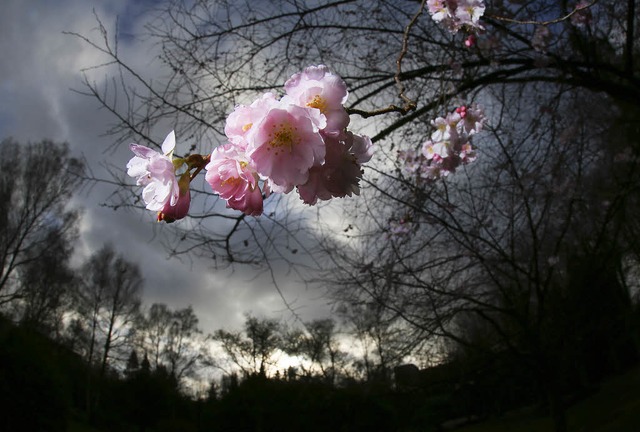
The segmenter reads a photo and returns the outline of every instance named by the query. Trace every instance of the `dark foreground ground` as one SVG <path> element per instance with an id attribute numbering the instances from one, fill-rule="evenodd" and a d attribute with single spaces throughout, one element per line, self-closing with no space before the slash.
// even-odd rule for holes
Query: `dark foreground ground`
<path id="1" fill-rule="evenodd" d="M 569 409 L 567 415 L 568 431 L 573 432 L 640 432 L 640 366 L 626 373 L 613 377 L 603 383 L 598 391 L 591 396 L 572 405 Z M 540 415 L 535 408 L 528 408 L 512 412 L 502 417 L 455 429 L 456 432 L 534 432 L 553 431 L 551 419 Z"/>

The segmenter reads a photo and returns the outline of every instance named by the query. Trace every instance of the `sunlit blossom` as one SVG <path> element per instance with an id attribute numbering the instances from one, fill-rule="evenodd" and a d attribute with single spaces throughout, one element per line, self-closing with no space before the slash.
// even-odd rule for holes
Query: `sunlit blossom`
<path id="1" fill-rule="evenodd" d="M 298 185 L 303 184 L 307 181 L 309 169 L 315 165 L 320 165 L 324 162 L 325 152 L 325 143 L 320 132 L 326 125 L 326 118 L 320 111 L 290 104 L 285 101 L 281 101 L 276 105 L 270 108 L 258 124 L 252 126 L 247 137 L 247 156 L 253 161 L 256 171 L 261 175 L 270 179 L 271 183 L 279 188 L 281 192 L 288 192 Z"/>
<path id="2" fill-rule="evenodd" d="M 347 86 L 341 78 L 331 72 L 327 66 L 323 65 L 307 67 L 303 72 L 295 74 L 285 83 L 286 96 L 282 100 L 301 106 L 318 109 L 326 118 L 326 125 L 322 130 L 325 135 L 332 136 L 339 136 L 349 124 L 350 119 L 343 105 L 346 101 L 348 96 Z"/>
<path id="3" fill-rule="evenodd" d="M 278 105 L 278 100 L 273 93 L 267 92 L 248 106 L 244 105 L 238 105 L 231 114 L 227 117 L 225 127 L 225 133 L 230 141 L 244 149 L 247 145 L 246 138 L 254 124 L 258 124 L 262 120 L 269 110 L 269 109 Z"/>
<path id="4" fill-rule="evenodd" d="M 259 177 L 252 163 L 241 148 L 234 144 L 230 143 L 218 147 L 212 152 L 210 162 L 204 167 L 207 171 L 205 178 L 214 191 L 223 199 L 227 201 L 227 206 L 240 211 L 248 215 L 257 216 L 263 213 L 263 198 L 259 186 Z"/>
<path id="5" fill-rule="evenodd" d="M 173 130 L 165 139 L 162 145 L 162 154 L 145 146 L 139 145 L 134 143 L 130 144 L 130 149 L 136 155 L 127 163 L 127 175 L 137 178 L 137 185 L 144 186 L 142 193 L 142 197 L 146 204 L 146 208 L 153 211 L 160 211 L 168 204 L 173 207 L 178 200 L 179 194 L 179 186 L 175 174 L 175 168 L 172 159 L 172 154 L 175 147 L 175 135 Z"/>
<path id="6" fill-rule="evenodd" d="M 347 130 L 350 118 L 344 106 L 348 96 L 345 82 L 323 65 L 308 67 L 285 82 L 286 95 L 281 98 L 270 92 L 265 93 L 250 104 L 237 106 L 225 121 L 225 134 L 230 142 L 214 149 L 209 156 L 194 154 L 175 159 L 172 155 L 175 144 L 175 134 L 170 133 L 162 147 L 163 153 L 135 144 L 130 146 L 135 155 L 127 166 L 129 175 L 136 177 L 139 185 L 144 186 L 143 197 L 149 209 L 158 211 L 158 220 L 169 222 L 186 216 L 191 202 L 189 187 L 192 179 L 201 169 L 206 169 L 205 178 L 215 193 L 226 202 L 228 207 L 253 216 L 263 214 L 264 199 L 273 193 L 288 193 L 296 187 L 304 203 L 314 204 L 319 200 L 358 195 L 363 172 L 362 165 L 372 158 L 374 147 L 368 137 Z M 178 181 L 176 171 L 182 171 Z"/>
<path id="7" fill-rule="evenodd" d="M 435 158 L 436 160 L 440 158 L 446 158 L 450 153 L 450 141 L 440 141 L 434 142 L 428 139 L 423 145 L 422 149 L 422 153 L 426 159 L 430 160 Z"/>

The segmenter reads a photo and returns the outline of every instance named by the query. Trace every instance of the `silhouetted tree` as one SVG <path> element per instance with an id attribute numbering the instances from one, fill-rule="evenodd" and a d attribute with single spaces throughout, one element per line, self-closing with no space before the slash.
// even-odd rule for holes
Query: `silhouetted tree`
<path id="1" fill-rule="evenodd" d="M 87 406 L 90 416 L 94 415 L 92 407 L 97 404 L 99 392 L 94 393 L 93 366 L 97 366 L 97 374 L 100 381 L 104 378 L 115 352 L 131 345 L 132 326 L 138 314 L 143 281 L 137 266 L 117 255 L 111 246 L 105 246 L 87 259 L 81 270 L 81 278 L 75 297 L 76 309 L 86 332 L 88 346 L 84 347 L 84 351 L 88 365 Z"/>
<path id="2" fill-rule="evenodd" d="M 637 138 L 610 142 L 611 127 L 621 128 L 618 109 L 600 109 L 602 96 L 561 91 L 548 83 L 538 90 L 519 87 L 519 93 L 504 92 L 494 95 L 508 109 L 495 119 L 496 124 L 517 125 L 510 133 L 503 128 L 490 131 L 496 147 L 484 149 L 479 163 L 438 182 L 426 182 L 418 176 L 400 172 L 375 185 L 378 193 L 365 197 L 369 206 L 391 221 L 403 218 L 406 231 L 394 231 L 376 215 L 366 223 L 360 218 L 357 240 L 348 243 L 332 234 L 325 243 L 332 267 L 325 276 L 336 297 L 352 307 L 356 318 L 362 317 L 360 304 L 372 305 L 380 313 L 375 322 L 397 321 L 405 330 L 403 338 L 432 345 L 444 339 L 483 355 L 479 365 L 509 357 L 509 366 L 492 369 L 494 375 L 518 365 L 528 371 L 519 375 L 535 376 L 538 394 L 546 399 L 558 430 L 566 430 L 564 395 L 575 389 L 577 366 L 584 358 L 584 353 L 598 346 L 608 351 L 613 341 L 604 337 L 592 346 L 586 329 L 599 334 L 590 324 L 601 323 L 600 330 L 626 334 L 614 350 L 630 342 L 632 329 L 627 323 L 631 310 L 630 293 L 623 288 L 620 266 L 629 259 L 634 241 L 624 235 L 624 215 L 636 209 L 633 197 L 640 183 Z M 532 124 L 521 124 L 534 107 L 540 107 Z M 593 105 L 570 116 L 561 116 L 587 104 L 587 99 Z M 625 146 L 631 154 L 623 161 Z"/>
<path id="3" fill-rule="evenodd" d="M 186 308 L 177 310 L 173 312 L 171 326 L 169 327 L 167 341 L 165 348 L 165 356 L 167 360 L 169 374 L 178 382 L 185 377 L 193 376 L 199 367 L 208 360 L 208 357 L 204 341 L 201 337 L 201 331 L 198 326 L 199 321 L 190 305 Z"/>
<path id="4" fill-rule="evenodd" d="M 278 320 L 266 318 L 258 318 L 247 314 L 243 332 L 232 332 L 220 329 L 214 333 L 213 339 L 218 341 L 230 361 L 246 375 L 257 375 L 266 376 L 268 368 L 275 363 L 274 354 L 282 347 L 282 326 Z"/>
<path id="5" fill-rule="evenodd" d="M 172 310 L 165 304 L 155 303 L 142 315 L 136 324 L 135 333 L 136 343 L 149 359 L 153 370 L 163 368 L 180 385 L 186 384 L 185 379 L 197 378 L 202 369 L 208 366 L 211 362 L 210 355 L 207 350 L 207 340 L 198 325 L 199 321 L 191 306 L 182 309 Z"/>
<path id="6" fill-rule="evenodd" d="M 346 357 L 346 353 L 341 350 L 337 337 L 336 322 L 332 319 L 319 319 L 304 323 L 304 329 L 296 329 L 285 333 L 283 348 L 287 354 L 301 357 L 308 361 L 311 365 L 309 368 L 305 368 L 304 363 L 300 365 L 308 376 L 319 374 L 328 382 L 332 384 L 336 384 L 336 378 L 345 366 Z"/>
<path id="7" fill-rule="evenodd" d="M 90 257 L 83 267 L 81 281 L 76 295 L 77 309 L 90 331 L 91 337 L 87 357 L 88 363 L 92 364 L 96 359 L 96 351 L 100 353 L 99 365 L 102 376 L 106 370 L 112 351 L 121 348 L 130 342 L 132 324 L 137 316 L 141 302 L 140 298 L 143 282 L 137 265 L 127 261 L 122 257 L 117 255 L 111 246 L 105 246 Z"/>
<path id="8" fill-rule="evenodd" d="M 0 161 L 0 255 L 0 305 L 24 298 L 28 305 L 27 320 L 35 319 L 40 323 L 51 322 L 58 291 L 64 283 L 58 280 L 67 278 L 63 268 L 71 250 L 71 245 L 77 233 L 78 211 L 68 207 L 72 194 L 80 187 L 83 164 L 71 156 L 67 145 L 46 141 L 22 145 L 10 139 L 0 141 L 0 151 L 3 156 Z M 37 265 L 43 273 L 49 272 L 46 276 L 33 274 Z M 60 267 L 51 260 L 59 260 Z M 27 276 L 33 280 L 27 281 Z"/>
<path id="9" fill-rule="evenodd" d="M 129 377 L 137 373 L 140 369 L 140 364 L 138 359 L 137 352 L 133 349 L 127 361 L 126 366 L 124 372 L 125 377 Z"/>
<path id="10" fill-rule="evenodd" d="M 140 432 L 150 430 L 160 422 L 171 417 L 173 409 L 172 404 L 178 396 L 176 384 L 167 371 L 162 365 L 151 371 L 150 361 L 145 353 L 139 368 L 126 376 L 126 380 L 122 383 L 120 404 L 124 409 L 127 420 L 136 426 Z"/>
<path id="11" fill-rule="evenodd" d="M 159 366 L 165 350 L 169 329 L 172 323 L 172 311 L 168 308 L 166 304 L 154 303 L 143 317 L 140 327 L 138 331 L 143 340 L 142 341 L 143 349 L 150 354 L 155 368 Z"/>
<path id="12" fill-rule="evenodd" d="M 44 253 L 39 253 L 40 257 L 36 260 L 31 261 L 22 266 L 18 272 L 21 297 L 13 306 L 20 314 L 19 319 L 22 324 L 34 328 L 57 339 L 61 337 L 63 329 L 63 316 L 71 307 L 72 294 L 77 281 L 69 262 L 72 251 L 72 245 L 70 239 L 51 234 Z"/>

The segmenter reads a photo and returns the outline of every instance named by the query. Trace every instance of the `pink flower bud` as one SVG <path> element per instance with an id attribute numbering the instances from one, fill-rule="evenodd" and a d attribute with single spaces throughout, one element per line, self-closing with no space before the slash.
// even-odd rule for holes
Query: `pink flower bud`
<path id="1" fill-rule="evenodd" d="M 171 223 L 187 216 L 190 206 L 190 174 L 187 170 L 180 178 L 178 182 L 179 188 L 179 195 L 177 200 L 173 206 L 170 201 L 166 202 L 162 210 L 158 212 L 157 219 L 158 222 L 163 221 L 167 223 Z"/>
<path id="2" fill-rule="evenodd" d="M 474 35 L 472 34 L 468 36 L 464 43 L 466 47 L 470 48 L 476 45 L 477 37 Z"/>

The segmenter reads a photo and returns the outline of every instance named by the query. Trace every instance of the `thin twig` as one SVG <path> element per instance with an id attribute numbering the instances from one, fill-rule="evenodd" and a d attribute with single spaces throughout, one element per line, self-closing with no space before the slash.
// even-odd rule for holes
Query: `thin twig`
<path id="1" fill-rule="evenodd" d="M 405 103 L 404 107 L 405 113 L 416 108 L 416 102 L 407 97 L 404 93 L 405 89 L 401 79 L 402 71 L 402 60 L 408 51 L 409 39 L 409 35 L 412 27 L 423 12 L 427 0 L 422 0 L 419 9 L 408 24 L 404 29 L 402 49 L 396 61 L 397 67 L 397 71 L 394 77 L 399 89 L 399 96 Z"/>
<path id="2" fill-rule="evenodd" d="M 579 12 L 587 9 L 591 7 L 600 0 L 594 0 L 587 5 L 581 7 L 577 7 L 572 11 L 566 15 L 562 17 L 551 20 L 546 21 L 524 20 L 518 20 L 510 18 L 497 16 L 487 16 L 490 18 L 497 20 L 518 24 L 529 25 L 539 25 L 544 26 L 561 22 L 565 21 L 575 14 Z"/>
<path id="3" fill-rule="evenodd" d="M 409 39 L 409 35 L 412 28 L 422 13 L 426 4 L 426 0 L 422 0 L 419 9 L 404 29 L 402 43 L 402 48 L 396 61 L 397 69 L 394 78 L 399 91 L 398 95 L 404 103 L 401 107 L 393 104 L 386 107 L 375 110 L 361 110 L 353 108 L 346 109 L 349 114 L 357 114 L 364 118 L 385 114 L 393 112 L 397 112 L 404 115 L 411 111 L 415 110 L 417 106 L 416 102 L 405 95 L 405 89 L 402 80 L 402 63 L 404 56 L 408 53 Z"/>

